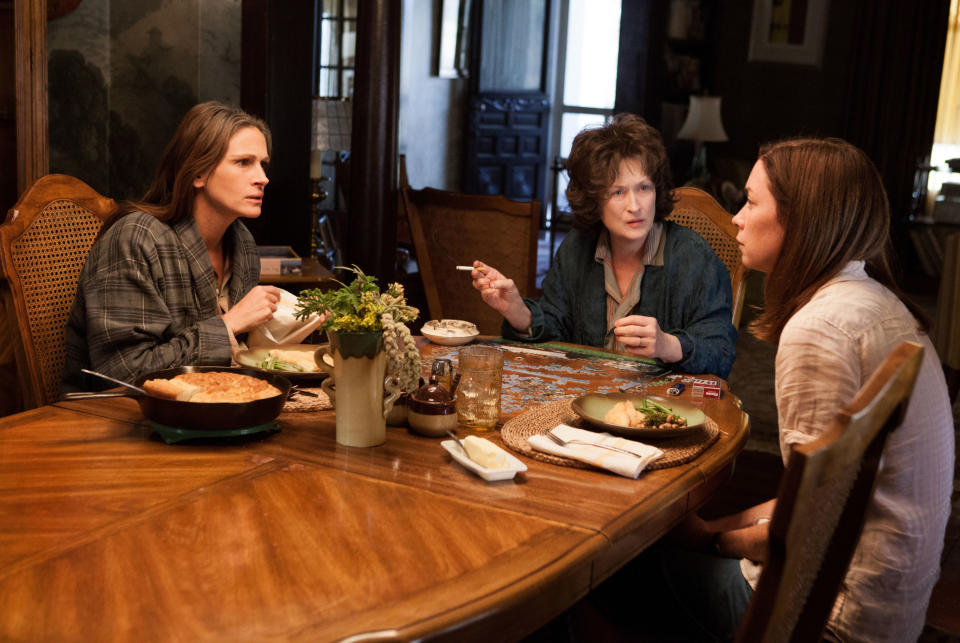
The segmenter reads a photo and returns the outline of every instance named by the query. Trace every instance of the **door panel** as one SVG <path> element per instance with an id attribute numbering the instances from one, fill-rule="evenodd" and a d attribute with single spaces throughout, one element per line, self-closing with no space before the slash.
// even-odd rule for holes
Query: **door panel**
<path id="1" fill-rule="evenodd" d="M 549 104 L 545 96 L 520 96 L 501 94 L 497 95 L 473 95 L 470 104 L 470 122 L 467 145 L 465 191 L 469 193 L 490 194 L 501 194 L 515 200 L 542 199 L 546 153 L 546 139 L 549 123 Z"/>
<path id="2" fill-rule="evenodd" d="M 474 0 L 471 23 L 473 50 L 471 89 L 468 104 L 468 121 L 463 185 L 466 193 L 501 194 L 511 199 L 526 201 L 536 198 L 543 202 L 550 120 L 550 105 L 545 89 L 545 68 L 549 13 L 549 0 L 530 0 L 523 2 L 508 0 Z"/>

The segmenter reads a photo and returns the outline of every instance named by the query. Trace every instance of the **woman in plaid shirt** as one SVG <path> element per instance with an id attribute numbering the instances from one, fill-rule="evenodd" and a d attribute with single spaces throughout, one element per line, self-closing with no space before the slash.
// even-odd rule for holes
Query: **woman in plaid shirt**
<path id="1" fill-rule="evenodd" d="M 263 121 L 235 108 L 212 101 L 194 106 L 183 119 L 164 152 L 153 183 L 140 202 L 121 202 L 113 216 L 105 225 L 84 266 L 66 332 L 67 352 L 63 391 L 102 389 L 102 382 L 82 375 L 80 368 L 87 368 L 128 381 L 158 369 L 191 364 L 229 365 L 239 335 L 272 318 L 281 294 L 278 288 L 259 285 L 259 257 L 253 236 L 239 219 L 260 216 L 271 144 L 270 132 Z"/>

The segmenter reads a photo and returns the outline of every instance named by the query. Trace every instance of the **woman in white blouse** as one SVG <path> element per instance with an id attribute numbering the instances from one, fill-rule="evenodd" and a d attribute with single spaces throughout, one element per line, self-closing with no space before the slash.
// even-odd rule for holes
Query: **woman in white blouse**
<path id="1" fill-rule="evenodd" d="M 745 266 L 766 272 L 763 313 L 749 327 L 756 337 L 776 344 L 776 395 L 782 456 L 785 463 L 792 447 L 812 440 L 825 430 L 883 360 L 899 343 L 909 340 L 924 346 L 924 359 L 903 424 L 889 436 L 863 532 L 828 623 L 828 631 L 841 640 L 890 641 L 916 640 L 923 628 L 927 604 L 936 580 L 950 506 L 954 469 L 954 429 L 949 399 L 939 359 L 926 333 L 926 318 L 898 292 L 889 267 L 889 204 L 877 169 L 861 150 L 839 139 L 797 139 L 764 146 L 747 182 L 747 202 L 735 218 Z M 723 556 L 741 558 L 745 579 L 755 586 L 765 552 L 767 528 L 761 519 L 772 514 L 772 502 L 708 524 L 695 518 L 688 527 Z"/>
<path id="2" fill-rule="evenodd" d="M 921 633 L 929 600 L 938 575 L 954 475 L 954 428 L 946 385 L 936 351 L 927 336 L 925 317 L 900 294 L 889 267 L 889 204 L 877 170 L 861 150 L 839 139 L 795 139 L 764 146 L 746 184 L 748 201 L 735 217 L 744 265 L 766 273 L 763 312 L 749 327 L 757 338 L 776 344 L 776 389 L 781 451 L 785 463 L 793 446 L 811 441 L 824 431 L 889 353 L 904 340 L 924 346 L 923 362 L 904 421 L 888 438 L 862 535 L 827 624 L 828 635 L 844 641 L 914 641 Z M 674 608 L 699 640 L 725 640 L 732 636 L 748 604 L 766 556 L 768 525 L 774 499 L 740 513 L 707 522 L 693 515 L 673 534 L 686 548 L 663 547 L 646 557 L 646 570 L 661 574 L 660 584 L 647 575 L 641 583 L 669 587 L 668 606 L 659 608 L 661 617 Z"/>

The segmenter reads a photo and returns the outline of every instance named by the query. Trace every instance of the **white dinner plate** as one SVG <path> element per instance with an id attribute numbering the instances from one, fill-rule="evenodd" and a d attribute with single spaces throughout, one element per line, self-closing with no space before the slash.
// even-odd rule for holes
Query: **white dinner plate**
<path id="1" fill-rule="evenodd" d="M 262 368 L 261 364 L 269 357 L 270 350 L 276 349 L 309 353 L 311 358 L 318 349 L 326 348 L 328 344 L 285 344 L 273 346 L 263 346 L 244 350 L 239 352 L 236 357 L 237 362 L 244 366 L 255 368 L 268 372 L 282 375 L 286 377 L 293 383 L 308 386 L 319 386 L 320 382 L 328 376 L 325 371 L 305 372 Z"/>

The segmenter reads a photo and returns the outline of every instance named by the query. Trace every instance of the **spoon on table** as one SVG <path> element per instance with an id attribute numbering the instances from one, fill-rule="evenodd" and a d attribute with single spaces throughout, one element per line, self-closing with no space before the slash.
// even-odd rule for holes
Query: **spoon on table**
<path id="1" fill-rule="evenodd" d="M 137 392 L 143 395 L 147 394 L 145 390 L 139 387 L 124 381 L 112 377 L 95 371 L 89 370 L 84 368 L 80 370 L 84 373 L 98 377 L 127 388 Z"/>
<path id="2" fill-rule="evenodd" d="M 462 450 L 466 458 L 473 461 L 466 449 L 464 444 L 453 430 L 449 429 L 448 428 L 447 433 L 455 440 Z"/>

